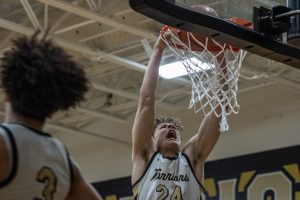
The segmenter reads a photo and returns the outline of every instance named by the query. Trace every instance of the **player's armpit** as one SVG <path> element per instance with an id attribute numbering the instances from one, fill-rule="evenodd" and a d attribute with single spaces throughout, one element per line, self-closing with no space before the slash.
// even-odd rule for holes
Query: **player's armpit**
<path id="1" fill-rule="evenodd" d="M 196 134 L 185 144 L 183 148 L 183 152 L 187 154 L 190 158 L 192 163 L 193 162 L 195 163 L 199 162 L 204 163 L 213 149 L 216 144 L 218 140 L 220 135 L 219 126 L 219 121 L 220 119 L 213 114 L 215 113 L 211 113 L 211 114 L 205 117 L 200 126 L 197 134 Z"/>

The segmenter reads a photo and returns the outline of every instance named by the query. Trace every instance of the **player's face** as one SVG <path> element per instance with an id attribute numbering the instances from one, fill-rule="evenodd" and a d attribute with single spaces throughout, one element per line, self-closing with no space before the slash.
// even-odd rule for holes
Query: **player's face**
<path id="1" fill-rule="evenodd" d="M 171 149 L 179 152 L 181 143 L 181 140 L 179 131 L 178 129 L 180 128 L 176 127 L 173 123 L 160 123 L 155 130 L 154 137 L 154 141 L 156 142 L 156 146 L 159 148 L 169 148 Z"/>

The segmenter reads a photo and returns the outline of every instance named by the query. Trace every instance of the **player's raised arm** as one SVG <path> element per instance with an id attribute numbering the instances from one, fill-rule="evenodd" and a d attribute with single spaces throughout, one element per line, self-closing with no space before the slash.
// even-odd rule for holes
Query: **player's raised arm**
<path id="1" fill-rule="evenodd" d="M 133 167 L 132 182 L 134 182 L 140 177 L 144 170 L 148 161 L 149 157 L 156 150 L 152 142 L 152 135 L 154 130 L 155 108 L 155 97 L 159 76 L 159 67 L 165 45 L 159 37 L 154 46 L 150 60 L 145 73 L 140 91 L 137 110 L 132 131 L 132 138 L 133 142 L 132 157 Z"/>
<path id="2" fill-rule="evenodd" d="M 70 191 L 68 197 L 64 200 L 83 200 L 81 199 L 90 200 L 102 200 L 102 199 L 97 192 L 92 186 L 91 184 L 86 181 L 86 180 L 82 175 L 77 165 L 77 164 L 72 161 L 70 162 L 73 164 L 71 164 L 73 175 L 73 177 Z"/>

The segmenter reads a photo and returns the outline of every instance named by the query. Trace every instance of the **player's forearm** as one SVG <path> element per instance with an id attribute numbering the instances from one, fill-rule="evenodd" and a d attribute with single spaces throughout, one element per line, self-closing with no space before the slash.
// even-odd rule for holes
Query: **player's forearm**
<path id="1" fill-rule="evenodd" d="M 142 153 L 143 153 L 149 149 L 151 144 L 151 140 L 153 132 L 154 120 L 155 112 L 154 105 L 144 105 L 138 107 L 133 127 L 132 132 L 132 140 L 133 146 L 132 150 L 133 156 L 137 156 Z"/>
<path id="2" fill-rule="evenodd" d="M 138 107 L 133 128 L 133 138 L 134 150 L 138 150 L 135 152 L 140 152 L 142 148 L 147 150 L 150 143 L 154 121 L 155 115 L 155 97 L 159 76 L 159 66 L 162 55 L 163 50 L 159 48 L 154 48 L 148 65 L 145 73 L 139 96 Z"/>
<path id="3" fill-rule="evenodd" d="M 220 135 L 219 126 L 219 119 L 214 113 L 210 113 L 209 115 L 205 117 L 201 126 L 199 127 L 198 134 L 195 138 L 195 143 L 196 153 L 198 158 L 201 159 L 201 162 L 205 162 L 207 158 L 213 149 L 218 140 Z"/>
<path id="4" fill-rule="evenodd" d="M 163 52 L 163 49 L 159 48 L 155 46 L 152 53 L 148 66 L 147 66 L 143 81 L 140 92 L 140 96 L 155 96 L 155 94 L 158 82 L 159 76 L 159 67 Z"/>
<path id="5" fill-rule="evenodd" d="M 148 151 L 151 146 L 151 138 L 153 133 L 153 129 L 155 114 L 155 97 L 159 76 L 159 67 L 161 59 L 163 52 L 163 47 L 162 49 L 160 38 L 154 46 L 152 54 L 144 76 L 143 82 L 140 91 L 137 113 L 136 114 L 132 132 L 133 146 L 133 157 L 136 156 L 145 151 Z"/>

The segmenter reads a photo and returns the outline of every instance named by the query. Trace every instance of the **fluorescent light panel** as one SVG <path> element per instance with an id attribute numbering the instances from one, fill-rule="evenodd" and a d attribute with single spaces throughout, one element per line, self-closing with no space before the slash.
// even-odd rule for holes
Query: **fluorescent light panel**
<path id="1" fill-rule="evenodd" d="M 159 75 L 164 78 L 166 79 L 170 79 L 182 76 L 187 75 L 187 73 L 186 69 L 183 64 L 179 61 L 178 61 L 171 63 L 160 66 L 159 71 Z M 212 67 L 213 66 L 210 66 L 206 63 L 202 63 L 198 60 L 195 58 L 191 58 L 187 60 L 184 60 L 184 62 L 187 62 L 191 68 L 195 70 L 197 73 L 200 69 L 205 70 L 206 70 Z M 199 65 L 198 66 L 196 69 L 195 65 Z"/>

